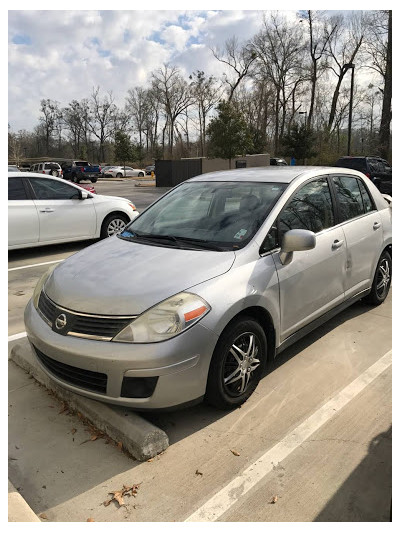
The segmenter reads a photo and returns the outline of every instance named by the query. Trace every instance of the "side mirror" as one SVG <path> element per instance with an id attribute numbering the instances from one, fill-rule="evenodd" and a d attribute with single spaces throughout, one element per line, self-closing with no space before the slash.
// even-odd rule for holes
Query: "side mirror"
<path id="1" fill-rule="evenodd" d="M 83 189 L 80 192 L 79 190 L 80 194 L 80 199 L 83 200 L 89 198 L 90 196 L 89 192 Z"/>
<path id="2" fill-rule="evenodd" d="M 309 250 L 315 248 L 316 244 L 316 236 L 314 232 L 308 230 L 298 229 L 288 230 L 284 235 L 283 234 L 280 256 L 281 261 L 283 265 L 289 264 L 292 260 L 294 251 L 302 251 Z"/>

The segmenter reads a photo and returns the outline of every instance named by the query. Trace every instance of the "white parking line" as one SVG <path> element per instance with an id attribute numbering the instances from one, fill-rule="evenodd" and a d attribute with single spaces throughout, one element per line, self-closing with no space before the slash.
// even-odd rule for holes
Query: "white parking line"
<path id="1" fill-rule="evenodd" d="M 392 349 L 366 370 L 357 378 L 309 417 L 289 434 L 284 437 L 282 441 L 269 450 L 250 466 L 240 475 L 234 479 L 185 520 L 185 522 L 209 521 L 215 521 L 219 518 L 244 495 L 269 473 L 278 463 L 282 461 L 324 424 L 334 416 L 375 379 L 391 365 Z"/>
<path id="2" fill-rule="evenodd" d="M 29 265 L 21 266 L 19 267 L 9 268 L 8 271 L 12 271 L 19 270 L 27 268 L 31 268 L 44 265 L 52 264 L 60 262 L 61 262 L 65 259 L 60 259 L 62 260 L 57 260 L 40 263 Z"/>
<path id="3" fill-rule="evenodd" d="M 8 342 L 15 341 L 13 340 L 18 340 L 18 339 L 26 337 L 27 335 L 26 331 L 12 335 L 8 337 Z"/>

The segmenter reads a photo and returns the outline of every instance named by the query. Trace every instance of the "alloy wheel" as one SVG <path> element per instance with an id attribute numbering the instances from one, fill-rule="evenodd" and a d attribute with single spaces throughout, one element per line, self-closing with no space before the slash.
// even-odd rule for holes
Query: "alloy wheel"
<path id="1" fill-rule="evenodd" d="M 115 218 L 109 222 L 107 229 L 107 233 L 108 237 L 110 237 L 118 233 L 123 230 L 126 225 L 126 223 L 123 219 Z"/>
<path id="2" fill-rule="evenodd" d="M 391 275 L 389 261 L 385 258 L 383 258 L 380 263 L 378 268 L 376 284 L 376 290 L 379 298 L 384 298 L 387 292 L 390 285 Z"/>
<path id="3" fill-rule="evenodd" d="M 254 333 L 246 332 L 236 338 L 225 358 L 223 372 L 223 385 L 227 394 L 234 397 L 241 396 L 248 388 L 254 377 L 254 371 L 260 366 L 260 361 L 257 357 L 260 351 L 260 342 L 258 338 Z"/>

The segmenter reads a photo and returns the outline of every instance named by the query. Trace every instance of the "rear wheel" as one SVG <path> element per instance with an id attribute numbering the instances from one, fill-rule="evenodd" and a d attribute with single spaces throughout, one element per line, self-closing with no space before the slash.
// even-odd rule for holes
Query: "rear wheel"
<path id="1" fill-rule="evenodd" d="M 138 177 L 144 177 L 144 176 L 143 172 L 139 172 L 138 175 Z"/>
<path id="2" fill-rule="evenodd" d="M 254 391 L 260 380 L 266 364 L 267 356 L 267 341 L 265 333 L 259 323 L 250 317 L 240 317 L 229 325 L 222 334 L 217 344 L 210 364 L 205 399 L 209 403 L 220 409 L 232 409 L 244 403 Z"/>
<path id="3" fill-rule="evenodd" d="M 113 213 L 105 218 L 102 225 L 101 232 L 101 238 L 105 238 L 110 237 L 122 231 L 130 219 L 126 215 L 119 213 Z"/>
<path id="4" fill-rule="evenodd" d="M 121 178 L 123 176 L 122 173 L 117 173 L 116 176 L 117 178 Z"/>
<path id="5" fill-rule="evenodd" d="M 92 178 L 91 181 L 92 183 L 96 183 L 97 182 L 97 178 Z"/>
<path id="6" fill-rule="evenodd" d="M 377 265 L 370 294 L 365 299 L 366 302 L 376 306 L 382 304 L 386 298 L 390 288 L 392 272 L 392 262 L 390 254 L 386 251 L 381 255 Z"/>

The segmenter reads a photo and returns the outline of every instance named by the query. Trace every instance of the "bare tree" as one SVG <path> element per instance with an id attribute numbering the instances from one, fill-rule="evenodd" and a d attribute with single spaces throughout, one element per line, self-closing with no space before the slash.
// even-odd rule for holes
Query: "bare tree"
<path id="1" fill-rule="evenodd" d="M 163 68 L 158 69 L 152 73 L 152 83 L 153 89 L 157 91 L 164 109 L 166 120 L 163 132 L 163 140 L 166 132 L 168 132 L 168 139 L 169 155 L 172 157 L 175 126 L 176 119 L 191 105 L 195 102 L 188 83 L 182 77 L 177 67 L 164 64 Z"/>
<path id="2" fill-rule="evenodd" d="M 46 142 L 46 155 L 49 155 L 50 145 L 50 140 L 54 130 L 56 126 L 57 121 L 60 115 L 59 106 L 58 102 L 47 99 L 42 99 L 40 103 L 41 105 L 40 110 L 42 115 L 39 119 L 41 124 L 42 124 Z"/>
<path id="3" fill-rule="evenodd" d="M 272 13 L 264 17 L 262 30 L 253 38 L 252 45 L 258 57 L 259 76 L 271 81 L 275 89 L 274 113 L 275 117 L 274 134 L 274 149 L 276 154 L 279 150 L 280 142 L 284 129 L 288 102 L 292 96 L 292 92 L 297 90 L 299 83 L 299 79 L 305 80 L 303 65 L 303 60 L 305 48 L 304 34 L 300 26 L 291 24 L 282 16 L 276 13 Z"/>
<path id="4" fill-rule="evenodd" d="M 90 132 L 99 140 L 99 157 L 100 161 L 105 161 L 105 151 L 104 147 L 107 140 L 113 137 L 115 130 L 115 120 L 117 113 L 117 108 L 114 103 L 114 99 L 111 92 L 107 93 L 108 94 L 101 99 L 100 92 L 100 88 L 98 87 L 93 89 L 90 102 L 90 120 L 88 124 Z"/>
<path id="5" fill-rule="evenodd" d="M 200 156 L 206 156 L 206 137 L 207 117 L 210 111 L 213 109 L 220 99 L 221 93 L 221 87 L 217 83 L 216 78 L 212 76 L 206 77 L 203 71 L 198 70 L 188 77 L 192 80 L 190 86 L 196 102 L 199 122 Z"/>
<path id="6" fill-rule="evenodd" d="M 334 73 L 337 78 L 336 84 L 332 99 L 329 117 L 326 131 L 331 132 L 334 124 L 336 111 L 341 85 L 344 77 L 349 68 L 349 64 L 353 64 L 363 42 L 365 29 L 365 20 L 362 13 L 353 13 L 345 20 L 343 16 L 336 16 L 330 19 L 332 26 L 337 26 L 328 42 L 328 47 L 327 54 L 331 61 L 330 70 Z"/>
<path id="7" fill-rule="evenodd" d="M 310 75 L 311 87 L 310 105 L 307 118 L 307 128 L 311 129 L 313 119 L 317 81 L 320 76 L 327 68 L 325 54 L 330 42 L 334 35 L 337 29 L 337 23 L 334 23 L 329 26 L 326 22 L 323 23 L 319 20 L 318 13 L 308 10 L 307 15 L 309 39 L 309 50 L 311 61 L 311 71 Z"/>
<path id="8" fill-rule="evenodd" d="M 228 103 L 232 100 L 235 91 L 244 78 L 250 74 L 251 74 L 251 67 L 257 57 L 257 55 L 249 42 L 243 44 L 239 44 L 238 39 L 234 36 L 225 41 L 225 45 L 223 50 L 215 49 L 210 48 L 215 58 L 222 63 L 228 65 L 233 71 L 233 75 L 224 73 L 224 81 L 228 86 Z"/>

